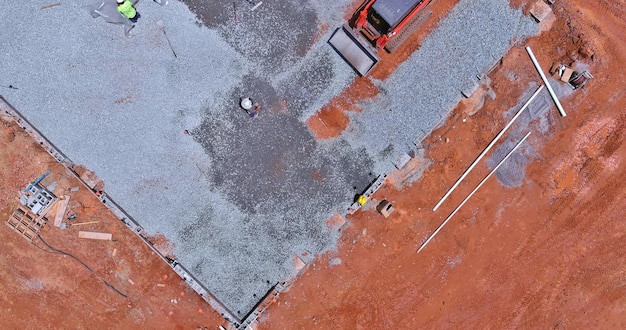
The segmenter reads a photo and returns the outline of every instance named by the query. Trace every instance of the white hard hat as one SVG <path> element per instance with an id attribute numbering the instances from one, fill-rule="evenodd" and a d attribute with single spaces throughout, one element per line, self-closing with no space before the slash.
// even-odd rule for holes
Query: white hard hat
<path id="1" fill-rule="evenodd" d="M 117 0 L 117 3 L 120 4 L 124 3 L 125 0 Z"/>
<path id="2" fill-rule="evenodd" d="M 247 110 L 250 110 L 252 108 L 253 104 L 252 100 L 251 99 L 246 97 L 241 99 L 241 107 Z"/>

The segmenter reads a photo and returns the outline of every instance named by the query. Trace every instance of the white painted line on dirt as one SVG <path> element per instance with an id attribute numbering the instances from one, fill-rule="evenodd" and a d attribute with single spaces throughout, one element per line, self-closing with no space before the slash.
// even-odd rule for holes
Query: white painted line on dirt
<path id="1" fill-rule="evenodd" d="M 522 140 L 516 144 L 516 145 L 502 160 L 474 189 L 457 207 L 443 222 L 435 231 L 420 247 L 417 252 L 419 253 L 434 237 L 445 225 L 456 213 L 469 199 L 491 176 L 519 147 L 528 137 L 532 132 L 528 132 Z"/>

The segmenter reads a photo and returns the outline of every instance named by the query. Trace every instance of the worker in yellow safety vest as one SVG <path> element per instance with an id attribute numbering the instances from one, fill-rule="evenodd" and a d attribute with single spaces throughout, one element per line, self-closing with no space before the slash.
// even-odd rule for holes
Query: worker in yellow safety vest
<path id="1" fill-rule="evenodd" d="M 134 7 L 132 2 L 128 0 L 117 0 L 117 8 L 120 13 L 125 17 L 128 18 L 131 22 L 136 23 L 140 15 L 136 10 Z"/>

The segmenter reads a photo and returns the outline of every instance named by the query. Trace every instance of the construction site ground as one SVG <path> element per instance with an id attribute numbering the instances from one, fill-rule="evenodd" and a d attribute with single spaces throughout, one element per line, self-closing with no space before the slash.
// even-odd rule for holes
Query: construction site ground
<path id="1" fill-rule="evenodd" d="M 623 70 L 626 61 L 625 24 L 626 10 L 620 2 L 578 0 L 553 4 L 554 21 L 544 22 L 545 31 L 511 48 L 472 98 L 463 100 L 440 126 L 421 143 L 422 157 L 413 158 L 406 167 L 390 174 L 390 179 L 364 209 L 347 218 L 336 249 L 317 256 L 262 315 L 257 325 L 260 329 L 481 328 L 626 328 L 626 224 L 624 122 L 626 118 Z M 0 324 L 7 328 L 210 328 L 228 323 L 185 284 L 170 267 L 108 211 L 96 198 L 15 124 L 4 120 L 0 140 L 0 219 L 7 219 L 17 204 L 18 192 L 48 169 L 53 170 L 43 183 L 56 183 L 55 194 L 71 196 L 70 211 L 77 214 L 76 223 L 95 220 L 99 223 L 62 229 L 47 225 L 40 234 L 46 243 L 83 261 L 93 272 L 66 255 L 54 253 L 38 238 L 33 245 L 6 226 L 0 227 L 2 245 L 0 287 L 5 288 L 0 309 Z M 490 170 L 482 162 L 435 213 L 432 207 L 506 123 L 527 97 L 528 86 L 535 87 L 541 82 L 523 47 L 531 46 L 545 70 L 552 62 L 583 63 L 595 77 L 582 89 L 574 91 L 561 100 L 568 115 L 562 118 L 553 105 L 544 113 L 531 114 L 506 137 L 503 146 L 520 139 L 514 133 L 534 132 L 517 157 L 520 168 L 509 168 L 487 182 L 422 252 L 416 250 Z M 306 122 L 317 139 L 333 138 L 346 128 L 355 109 L 354 105 L 379 93 L 367 78 L 357 78 L 353 84 Z M 383 80 L 421 44 L 438 19 L 433 19 L 393 55 L 385 55 L 371 76 Z M 77 238 L 78 230 L 113 233 L 113 242 Z M 443 0 L 432 3 L 433 17 L 444 17 L 457 2 Z M 396 211 L 385 219 L 372 207 L 383 198 L 392 202 Z M 510 5 L 527 13 L 534 1 L 514 1 Z M 164 251 L 171 247 L 163 237 L 153 237 L 154 244 Z M 120 294 L 100 280 L 108 281 Z M 487 161 L 493 166 L 494 156 Z"/>
<path id="2" fill-rule="evenodd" d="M 18 204 L 18 193 L 25 188 L 25 183 L 32 181 L 48 170 L 52 172 L 41 182 L 44 186 L 52 184 L 57 187 L 52 191 L 58 196 L 69 196 L 67 215 L 77 214 L 73 221 L 63 220 L 69 226 L 62 230 L 50 222 L 39 232 L 45 243 L 37 237 L 32 243 L 4 224 L 0 228 L 0 267 L 2 274 L 0 281 L 3 291 L 1 302 L 0 324 L 4 328 L 34 329 L 39 328 L 94 328 L 127 329 L 139 326 L 152 329 L 163 328 L 191 329 L 209 325 L 226 324 L 223 318 L 209 307 L 204 300 L 191 290 L 173 270 L 101 203 L 99 199 L 25 133 L 19 125 L 2 120 L 2 136 L 0 142 L 0 176 L 1 180 L 0 199 L 0 215 L 4 223 Z M 78 237 L 78 231 L 113 233 L 112 241 L 92 240 Z M 153 237 L 154 243 L 167 254 L 168 242 L 160 237 Z M 71 257 L 52 250 L 46 245 L 74 256 L 91 268 L 92 272 Z M 119 290 L 120 294 L 104 284 L 101 278 Z M 52 221 L 55 212 L 46 216 Z"/>

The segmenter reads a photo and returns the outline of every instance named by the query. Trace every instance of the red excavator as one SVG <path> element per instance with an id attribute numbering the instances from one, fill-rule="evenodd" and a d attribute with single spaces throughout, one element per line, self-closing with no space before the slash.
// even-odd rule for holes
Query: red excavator
<path id="1" fill-rule="evenodd" d="M 404 41 L 433 13 L 425 7 L 433 0 L 368 0 L 356 11 L 353 27 L 346 25 L 336 30 L 329 40 L 330 45 L 362 76 L 366 75 L 380 60 L 377 55 L 377 51 L 384 48 L 387 52 L 391 53 Z"/>

